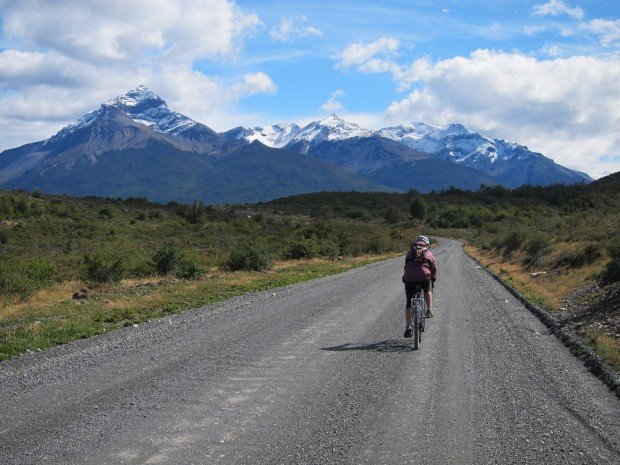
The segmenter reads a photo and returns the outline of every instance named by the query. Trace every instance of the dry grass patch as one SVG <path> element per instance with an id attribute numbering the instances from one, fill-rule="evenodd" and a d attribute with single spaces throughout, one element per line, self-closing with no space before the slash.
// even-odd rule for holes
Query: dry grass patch
<path id="1" fill-rule="evenodd" d="M 588 283 L 593 281 L 603 268 L 606 262 L 606 258 L 600 257 L 590 263 L 580 267 L 565 266 L 556 270 L 543 265 L 534 269 L 523 265 L 526 257 L 525 252 L 516 253 L 507 260 L 501 254 L 482 250 L 470 245 L 464 245 L 465 252 L 475 258 L 488 268 L 508 282 L 527 297 L 551 311 L 556 310 L 562 306 L 562 302 L 573 292 Z M 548 258 L 548 263 L 555 261 L 568 249 L 561 248 Z"/>

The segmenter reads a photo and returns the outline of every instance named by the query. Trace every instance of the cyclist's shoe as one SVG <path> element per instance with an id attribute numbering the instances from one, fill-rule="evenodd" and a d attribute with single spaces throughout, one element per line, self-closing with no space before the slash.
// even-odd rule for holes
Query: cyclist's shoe
<path id="1" fill-rule="evenodd" d="M 407 326 L 405 331 L 404 333 L 404 337 L 407 338 L 411 338 L 413 334 L 413 330 L 412 326 Z"/>
<path id="2" fill-rule="evenodd" d="M 426 318 L 433 318 L 434 315 L 433 314 L 431 310 L 432 309 L 427 309 L 426 314 Z"/>

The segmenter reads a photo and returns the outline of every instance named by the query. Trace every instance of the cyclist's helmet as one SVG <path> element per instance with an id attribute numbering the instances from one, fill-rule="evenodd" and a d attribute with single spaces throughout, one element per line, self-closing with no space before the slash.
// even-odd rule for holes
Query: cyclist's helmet
<path id="1" fill-rule="evenodd" d="M 421 235 L 419 236 L 417 236 L 414 242 L 422 242 L 426 245 L 428 246 L 430 243 L 429 239 L 425 236 Z"/>

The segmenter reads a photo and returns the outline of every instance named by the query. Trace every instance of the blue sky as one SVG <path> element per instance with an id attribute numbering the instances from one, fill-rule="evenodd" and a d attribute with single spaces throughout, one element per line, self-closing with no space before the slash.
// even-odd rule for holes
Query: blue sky
<path id="1" fill-rule="evenodd" d="M 361 1 L 147 0 L 99 2 L 94 0 L 30 1 L 0 0 L 0 150 L 47 138 L 63 126 L 111 98 L 143 83 L 166 100 L 170 107 L 218 130 L 293 121 L 302 124 L 334 113 L 370 129 L 416 121 L 440 125 L 457 122 L 490 136 L 514 140 L 595 178 L 620 169 L 620 4 L 619 0 L 461 1 Z"/>

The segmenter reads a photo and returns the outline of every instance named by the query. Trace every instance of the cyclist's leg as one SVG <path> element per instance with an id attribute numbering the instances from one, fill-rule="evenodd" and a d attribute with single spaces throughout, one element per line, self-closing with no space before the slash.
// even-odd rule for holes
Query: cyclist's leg
<path id="1" fill-rule="evenodd" d="M 428 316 L 432 316 L 433 315 L 432 310 L 432 292 L 431 290 L 432 288 L 430 280 L 424 282 L 423 288 L 424 292 L 424 298 L 426 306 Z"/>
<path id="2" fill-rule="evenodd" d="M 427 309 L 430 310 L 432 309 L 432 293 L 429 289 L 429 291 L 424 292 L 424 296 Z"/>

